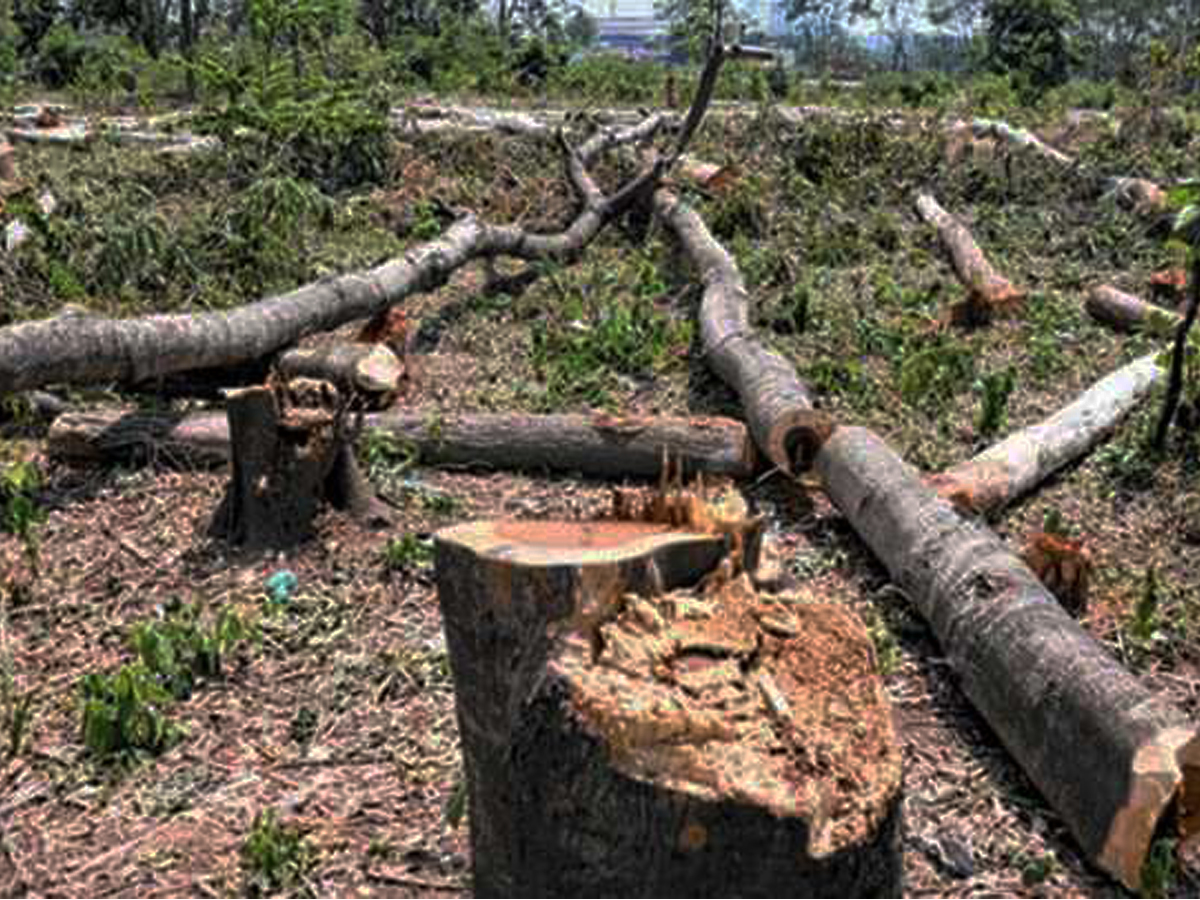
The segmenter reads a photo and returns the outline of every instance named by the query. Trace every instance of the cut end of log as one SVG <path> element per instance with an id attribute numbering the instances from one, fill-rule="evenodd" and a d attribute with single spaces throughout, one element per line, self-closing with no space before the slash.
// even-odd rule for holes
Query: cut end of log
<path id="1" fill-rule="evenodd" d="M 1132 891 L 1139 890 L 1146 860 L 1162 825 L 1174 814 L 1178 834 L 1166 836 L 1180 838 L 1182 843 L 1200 836 L 1200 734 L 1192 727 L 1173 727 L 1162 730 L 1139 748 L 1132 762 L 1127 802 L 1113 818 L 1103 849 L 1098 859 L 1101 866 Z"/>
<path id="2" fill-rule="evenodd" d="M 771 423 L 765 449 L 773 464 L 786 473 L 802 473 L 811 469 L 814 461 L 821 448 L 833 433 L 836 423 L 830 415 L 820 410 L 794 408 L 776 417 Z"/>

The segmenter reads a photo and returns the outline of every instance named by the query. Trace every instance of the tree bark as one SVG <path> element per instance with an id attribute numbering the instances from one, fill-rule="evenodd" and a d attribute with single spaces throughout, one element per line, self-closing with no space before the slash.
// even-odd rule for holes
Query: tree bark
<path id="1" fill-rule="evenodd" d="M 364 395 L 390 395 L 399 390 L 406 368 L 390 348 L 381 344 L 341 344 L 333 343 L 316 347 L 294 348 L 281 354 L 275 366 L 284 378 L 307 377 L 328 381 L 344 392 L 357 392 Z"/>
<path id="2" fill-rule="evenodd" d="M 977 245 L 967 228 L 940 206 L 932 196 L 922 193 L 916 200 L 917 211 L 925 221 L 937 227 L 941 241 L 950 253 L 956 273 L 968 291 L 968 298 L 962 305 L 951 310 L 950 319 L 952 323 L 969 325 L 984 324 L 997 312 L 1013 310 L 1023 302 L 1025 294 L 996 272 Z"/>
<path id="3" fill-rule="evenodd" d="M 984 514 L 994 513 L 1040 484 L 1054 472 L 1084 455 L 1113 429 L 1150 391 L 1163 374 L 1154 353 L 1138 359 L 1107 376 L 1049 418 L 1013 434 L 971 459 L 929 478 L 928 483 L 943 497 L 965 512 Z"/>
<path id="4" fill-rule="evenodd" d="M 345 274 L 227 312 L 151 316 L 121 320 L 99 318 L 23 323 L 0 329 L 0 395 L 53 383 L 84 383 L 98 381 L 139 382 L 193 369 L 222 367 L 264 358 L 315 332 L 330 330 L 352 320 L 368 318 L 413 293 L 431 290 L 443 284 L 454 271 L 472 259 L 503 254 L 525 259 L 568 256 L 581 250 L 608 222 L 622 214 L 659 180 L 664 170 L 659 164 L 631 180 L 610 198 L 604 197 L 584 169 L 585 160 L 620 142 L 642 139 L 662 122 L 659 118 L 627 132 L 601 134 L 567 157 L 570 178 L 584 201 L 584 209 L 565 231 L 558 234 L 530 234 L 517 227 L 485 225 L 470 215 L 454 223 L 442 238 L 413 248 L 402 258 L 362 273 Z"/>
<path id="5" fill-rule="evenodd" d="M 677 591 L 713 568 L 726 550 L 721 537 L 671 531 L 662 525 L 611 521 L 555 523 L 480 522 L 443 530 L 435 539 L 438 589 L 452 667 L 469 797 L 475 892 L 484 896 L 900 896 L 901 758 L 865 628 L 843 608 L 826 604 L 788 605 L 760 600 L 741 578 L 712 593 Z"/>
<path id="6" fill-rule="evenodd" d="M 817 450 L 833 429 L 832 419 L 816 408 L 810 390 L 798 377 L 793 366 L 781 356 L 761 345 L 749 321 L 749 298 L 734 260 L 710 234 L 701 217 L 668 191 L 655 191 L 654 206 L 656 215 L 671 228 L 706 286 L 699 315 L 703 356 L 723 380 L 738 393 L 756 444 L 775 465 L 786 472 L 808 468 Z"/>
<path id="7" fill-rule="evenodd" d="M 724 418 L 649 418 L 571 415 L 469 414 L 441 416 L 419 412 L 389 412 L 364 416 L 364 428 L 377 428 L 411 443 L 423 465 L 477 465 L 508 469 L 570 471 L 601 478 L 655 478 L 661 475 L 664 449 L 680 462 L 686 474 L 700 472 L 737 478 L 750 477 L 757 469 L 756 453 L 743 424 Z M 59 416 L 48 429 L 47 446 L 51 456 L 78 462 L 145 460 L 151 457 L 188 466 L 220 466 L 228 462 L 230 451 L 226 416 L 219 413 L 198 413 L 180 417 L 117 409 L 69 413 Z"/>
<path id="8" fill-rule="evenodd" d="M 371 509 L 371 501 L 350 449 L 344 411 L 335 389 L 327 383 L 297 378 L 279 390 L 269 386 L 245 388 L 230 392 L 227 411 L 232 450 L 232 471 L 227 493 L 212 517 L 210 533 L 253 550 L 289 548 L 311 537 L 316 516 L 326 502 L 360 515 Z"/>
<path id="9" fill-rule="evenodd" d="M 1110 286 L 1101 284 L 1089 288 L 1085 302 L 1086 310 L 1096 319 L 1118 329 L 1130 331 L 1147 328 L 1155 333 L 1170 334 L 1179 322 L 1178 313 L 1157 306 Z"/>
<path id="10" fill-rule="evenodd" d="M 821 449 L 815 463 L 831 497 L 930 624 L 961 681 L 962 689 L 1066 824 L 1088 857 L 1133 890 L 1140 885 L 1141 869 L 1158 826 L 1178 813 L 1184 835 L 1200 828 L 1193 812 L 1200 787 L 1200 740 L 1186 715 L 1152 694 L 1073 621 L 1032 574 L 987 528 L 964 520 L 921 481 L 920 475 L 867 430 L 842 426 Z"/>

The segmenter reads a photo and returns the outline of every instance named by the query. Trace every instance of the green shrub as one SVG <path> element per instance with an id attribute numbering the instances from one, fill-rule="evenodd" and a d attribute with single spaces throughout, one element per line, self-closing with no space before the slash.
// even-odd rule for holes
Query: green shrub
<path id="1" fill-rule="evenodd" d="M 168 748 L 181 733 L 179 727 L 168 719 L 166 713 L 173 699 L 172 695 L 143 663 L 135 662 L 121 667 L 115 674 L 89 673 L 81 679 L 80 690 L 83 707 L 82 739 L 89 751 L 100 758 L 125 757 L 140 752 L 157 754 Z"/>
<path id="2" fill-rule="evenodd" d="M 161 618 L 154 618 L 135 624 L 130 639 L 130 644 L 141 662 L 176 699 L 185 699 L 191 695 L 196 678 L 218 678 L 223 676 L 230 657 L 243 643 L 257 638 L 257 629 L 232 606 L 224 606 L 207 617 L 198 604 L 173 605 Z"/>
<path id="3" fill-rule="evenodd" d="M 240 853 L 245 895 L 255 897 L 279 894 L 295 894 L 317 863 L 317 852 L 312 842 L 303 836 L 296 827 L 281 824 L 274 809 L 268 808 L 261 811 L 255 818 L 250 832 L 243 844 Z"/>

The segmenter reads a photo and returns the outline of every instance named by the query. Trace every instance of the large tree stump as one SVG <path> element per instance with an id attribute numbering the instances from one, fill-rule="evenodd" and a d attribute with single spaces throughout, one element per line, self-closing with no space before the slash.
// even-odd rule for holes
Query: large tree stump
<path id="1" fill-rule="evenodd" d="M 746 576 L 710 575 L 702 589 L 684 590 L 725 557 L 727 537 L 677 531 L 653 522 L 478 522 L 443 530 L 435 541 L 438 588 L 454 679 L 468 791 L 475 892 L 481 896 L 900 896 L 901 761 L 866 630 L 841 606 L 758 597 Z"/>
<path id="2" fill-rule="evenodd" d="M 325 502 L 362 516 L 375 508 L 364 478 L 357 468 L 342 405 L 332 384 L 308 379 L 296 379 L 281 387 L 259 386 L 229 391 L 227 409 L 233 469 L 227 493 L 212 518 L 211 533 L 252 549 L 290 547 L 311 536 L 315 518 Z"/>

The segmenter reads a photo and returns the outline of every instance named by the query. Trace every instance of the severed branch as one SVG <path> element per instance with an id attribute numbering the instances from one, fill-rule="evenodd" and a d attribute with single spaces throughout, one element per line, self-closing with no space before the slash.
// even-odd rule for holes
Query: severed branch
<path id="1" fill-rule="evenodd" d="M 809 389 L 798 377 L 792 364 L 760 343 L 749 321 L 749 298 L 734 260 L 712 236 L 700 216 L 667 190 L 657 190 L 654 195 L 655 215 L 671 228 L 703 280 L 705 289 L 699 316 L 704 357 L 724 381 L 738 392 L 754 441 L 774 464 L 786 472 L 807 469 L 817 450 L 833 430 L 833 421 L 816 408 Z"/>
<path id="2" fill-rule="evenodd" d="M 1034 488 L 1057 470 L 1083 456 L 1112 430 L 1150 391 L 1163 374 L 1155 353 L 1142 357 L 1103 378 L 1074 401 L 1045 420 L 1015 433 L 969 460 L 928 478 L 927 483 L 962 511 L 979 514 L 993 513 Z"/>
<path id="3" fill-rule="evenodd" d="M 915 202 L 921 218 L 936 227 L 942 242 L 950 253 L 956 273 L 968 291 L 967 299 L 951 308 L 948 317 L 950 323 L 970 326 L 986 324 L 995 313 L 1014 310 L 1024 302 L 1025 292 L 1016 288 L 993 268 L 975 242 L 968 229 L 942 207 L 930 194 L 920 194 Z"/>
<path id="4" fill-rule="evenodd" d="M 1086 310 L 1096 319 L 1120 330 L 1132 331 L 1145 328 L 1151 332 L 1165 335 L 1171 333 L 1181 319 L 1175 312 L 1151 304 L 1134 295 L 1126 293 L 1108 285 L 1101 284 L 1090 287 L 1085 302 Z"/>
<path id="5" fill-rule="evenodd" d="M 49 383 L 144 382 L 191 370 L 224 367 L 263 359 L 314 333 L 333 329 L 348 321 L 372 317 L 410 294 L 439 288 L 455 270 L 473 259 L 504 254 L 529 259 L 569 255 L 583 248 L 608 223 L 618 217 L 656 184 L 666 169 L 662 161 L 632 179 L 611 198 L 603 198 L 591 183 L 583 166 L 601 152 L 620 143 L 642 140 L 664 125 L 665 118 L 659 116 L 625 132 L 600 134 L 583 145 L 567 164 L 573 183 L 584 199 L 584 209 L 565 231 L 558 234 L 532 234 L 514 226 L 486 225 L 469 215 L 453 224 L 442 238 L 411 249 L 403 257 L 366 272 L 352 273 L 325 280 L 227 312 L 149 316 L 119 320 L 91 316 L 24 323 L 0 329 L 0 394 L 40 387 Z"/>

